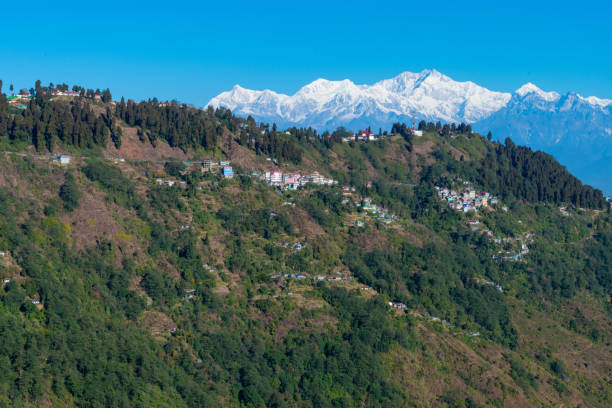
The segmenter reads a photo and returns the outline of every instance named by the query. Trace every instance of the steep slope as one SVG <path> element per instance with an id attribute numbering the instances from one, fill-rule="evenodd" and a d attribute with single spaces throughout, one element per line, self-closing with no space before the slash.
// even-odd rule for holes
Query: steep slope
<path id="1" fill-rule="evenodd" d="M 231 181 L 191 163 L 176 173 L 173 162 L 109 161 L 76 158 L 67 166 L 52 165 L 43 157 L 5 156 L 0 164 L 0 246 L 4 254 L 0 260 L 0 327 L 1 403 L 10 406 L 90 406 L 119 405 L 149 407 L 258 406 L 312 407 L 325 405 L 406 407 L 507 406 L 609 406 L 612 396 L 606 387 L 609 370 L 609 312 L 605 307 L 606 279 L 593 271 L 606 269 L 599 235 L 610 234 L 610 219 L 604 212 L 570 210 L 564 217 L 555 206 L 508 201 L 509 208 L 463 215 L 432 196 L 431 174 L 449 181 L 458 174 L 439 171 L 474 161 L 492 146 L 480 138 L 446 140 L 428 133 L 410 149 L 399 135 L 378 144 L 337 144 L 325 152 L 308 152 L 311 164 L 325 174 L 334 174 L 357 188 L 347 196 L 339 185 L 280 192 L 249 175 L 260 165 L 255 159 L 242 161 L 254 165 Z M 508 239 L 533 233 L 536 240 L 522 263 L 496 263 L 490 258 L 499 249 L 481 233 L 466 228 L 466 220 L 475 219 Z M 363 192 L 395 219 L 389 225 L 359 206 Z M 185 188 L 158 186 L 153 179 L 165 171 L 174 173 L 164 178 L 186 182 Z M 68 194 L 57 194 L 71 180 L 76 209 L 68 209 Z M 367 178 L 374 182 L 370 189 L 356 183 Z M 503 292 L 487 284 L 490 279 L 503 285 Z M 452 151 L 462 152 L 465 161 L 452 159 Z M 402 302 L 407 308 L 389 307 L 387 301 Z M 282 171 L 306 171 L 286 164 Z M 421 166 L 422 178 L 412 171 Z M 405 183 L 417 179 L 416 188 Z"/>
<path id="2" fill-rule="evenodd" d="M 367 143 L 335 143 L 302 128 L 283 132 L 237 118 L 226 110 L 202 112 L 183 106 L 147 102 L 118 104 L 114 113 L 101 103 L 79 99 L 88 121 L 81 121 L 80 141 L 64 133 L 54 147 L 73 156 L 69 163 L 59 164 L 44 149 L 40 134 L 14 133 L 21 141 L 0 134 L 0 143 L 15 151 L 0 156 L 0 406 L 262 407 L 381 406 L 390 407 L 525 406 L 610 407 L 610 277 L 612 222 L 601 195 L 566 172 L 550 157 L 510 143 L 504 146 L 468 132 L 442 136 L 430 131 L 416 139 L 406 132 Z M 303 187 L 281 189 L 263 180 L 266 171 L 302 175 Z M 12 124 L 39 112 L 34 102 L 25 112 L 7 112 Z M 41 100 L 50 116 L 41 116 L 41 124 L 66 106 L 52 100 Z M 235 176 L 225 179 L 216 163 L 230 157 Z M 107 133 L 97 118 L 103 118 L 120 139 L 105 141 L 94 136 Z M 317 182 L 324 177 L 339 183 Z"/>

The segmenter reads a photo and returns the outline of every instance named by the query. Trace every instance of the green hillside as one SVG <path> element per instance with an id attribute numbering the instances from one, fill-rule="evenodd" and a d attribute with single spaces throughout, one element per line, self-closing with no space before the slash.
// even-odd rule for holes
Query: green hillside
<path id="1" fill-rule="evenodd" d="M 419 138 L 400 124 L 373 142 L 341 142 L 347 131 L 319 134 L 311 129 L 280 129 L 235 117 L 227 110 L 203 110 L 156 101 L 110 103 L 110 93 L 82 92 L 82 96 L 52 96 L 54 88 L 37 85 L 36 95 L 22 108 L 0 96 L 0 289 L 0 406 L 21 407 L 204 407 L 444 407 L 527 406 L 606 407 L 612 405 L 611 356 L 612 217 L 601 192 L 583 185 L 548 155 L 506 142 L 495 144 L 463 127 L 451 132 L 432 129 Z M 281 189 L 265 181 L 283 172 L 286 188 L 299 172 L 303 186 Z M 234 178 L 223 177 L 221 161 L 231 161 Z M 61 164 L 56 155 L 69 155 L 69 163 Z"/>

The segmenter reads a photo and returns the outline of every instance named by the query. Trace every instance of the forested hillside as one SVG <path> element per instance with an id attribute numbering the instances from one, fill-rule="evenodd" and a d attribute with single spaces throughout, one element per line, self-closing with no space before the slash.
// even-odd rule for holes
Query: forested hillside
<path id="1" fill-rule="evenodd" d="M 158 101 L 110 103 L 111 93 L 76 89 L 80 96 L 66 96 L 38 83 L 34 95 L 19 102 L 2 94 L 0 103 L 0 243 L 0 406 L 279 407 L 362 407 L 610 406 L 612 217 L 601 192 L 583 185 L 549 156 L 511 143 L 492 143 L 461 124 L 444 130 L 426 124 L 421 138 L 400 123 L 378 140 L 341 142 L 351 134 L 344 129 L 322 135 L 311 129 L 283 129 L 234 116 L 227 110 L 206 110 Z M 308 180 L 296 188 L 272 182 L 272 173 Z M 226 177 L 210 162 L 231 161 L 233 178 Z M 70 163 L 53 161 L 59 153 L 70 155 Z"/>

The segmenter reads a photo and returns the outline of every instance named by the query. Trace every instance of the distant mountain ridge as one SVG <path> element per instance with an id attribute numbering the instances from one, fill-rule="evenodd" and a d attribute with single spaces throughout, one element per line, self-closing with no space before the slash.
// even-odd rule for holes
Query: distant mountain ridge
<path id="1" fill-rule="evenodd" d="M 511 98 L 510 94 L 490 91 L 471 82 L 457 82 L 435 70 L 426 70 L 419 73 L 405 72 L 391 79 L 383 80 L 371 85 L 357 85 L 347 79 L 340 81 L 333 81 L 318 79 L 302 88 L 292 96 L 277 93 L 269 90 L 259 91 L 249 90 L 236 85 L 232 90 L 222 93 L 210 101 L 208 105 L 228 107 L 237 114 L 248 115 L 285 125 L 311 126 L 321 130 L 342 126 L 375 124 L 387 127 L 398 119 L 415 117 L 420 119 L 441 120 L 446 122 L 477 121 L 502 108 Z"/>
<path id="2" fill-rule="evenodd" d="M 242 116 L 252 115 L 258 121 L 274 122 L 283 127 L 293 126 L 332 130 L 341 125 L 351 129 L 366 127 L 389 129 L 395 121 L 409 122 L 413 120 L 471 123 L 476 131 L 487 133 L 490 129 L 496 138 L 502 140 L 509 136 L 516 142 L 549 152 L 583 180 L 612 194 L 612 134 L 612 100 L 581 96 L 572 92 L 562 95 L 556 92 L 545 92 L 532 83 L 525 84 L 513 93 L 491 91 L 472 82 L 458 82 L 435 70 L 425 70 L 419 73 L 404 72 L 393 78 L 380 81 L 372 85 L 358 85 L 347 79 L 340 81 L 318 79 L 302 88 L 293 95 L 280 94 L 270 90 L 256 91 L 243 88 L 237 85 L 229 91 L 220 94 L 209 101 L 208 105 L 215 107 L 223 106 Z"/>

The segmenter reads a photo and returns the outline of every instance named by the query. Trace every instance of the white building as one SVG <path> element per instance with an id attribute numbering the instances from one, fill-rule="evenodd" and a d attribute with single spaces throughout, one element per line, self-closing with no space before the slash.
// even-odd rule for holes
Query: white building
<path id="1" fill-rule="evenodd" d="M 283 174 L 280 172 L 273 172 L 270 177 L 270 182 L 275 183 L 280 183 L 282 182 Z"/>

